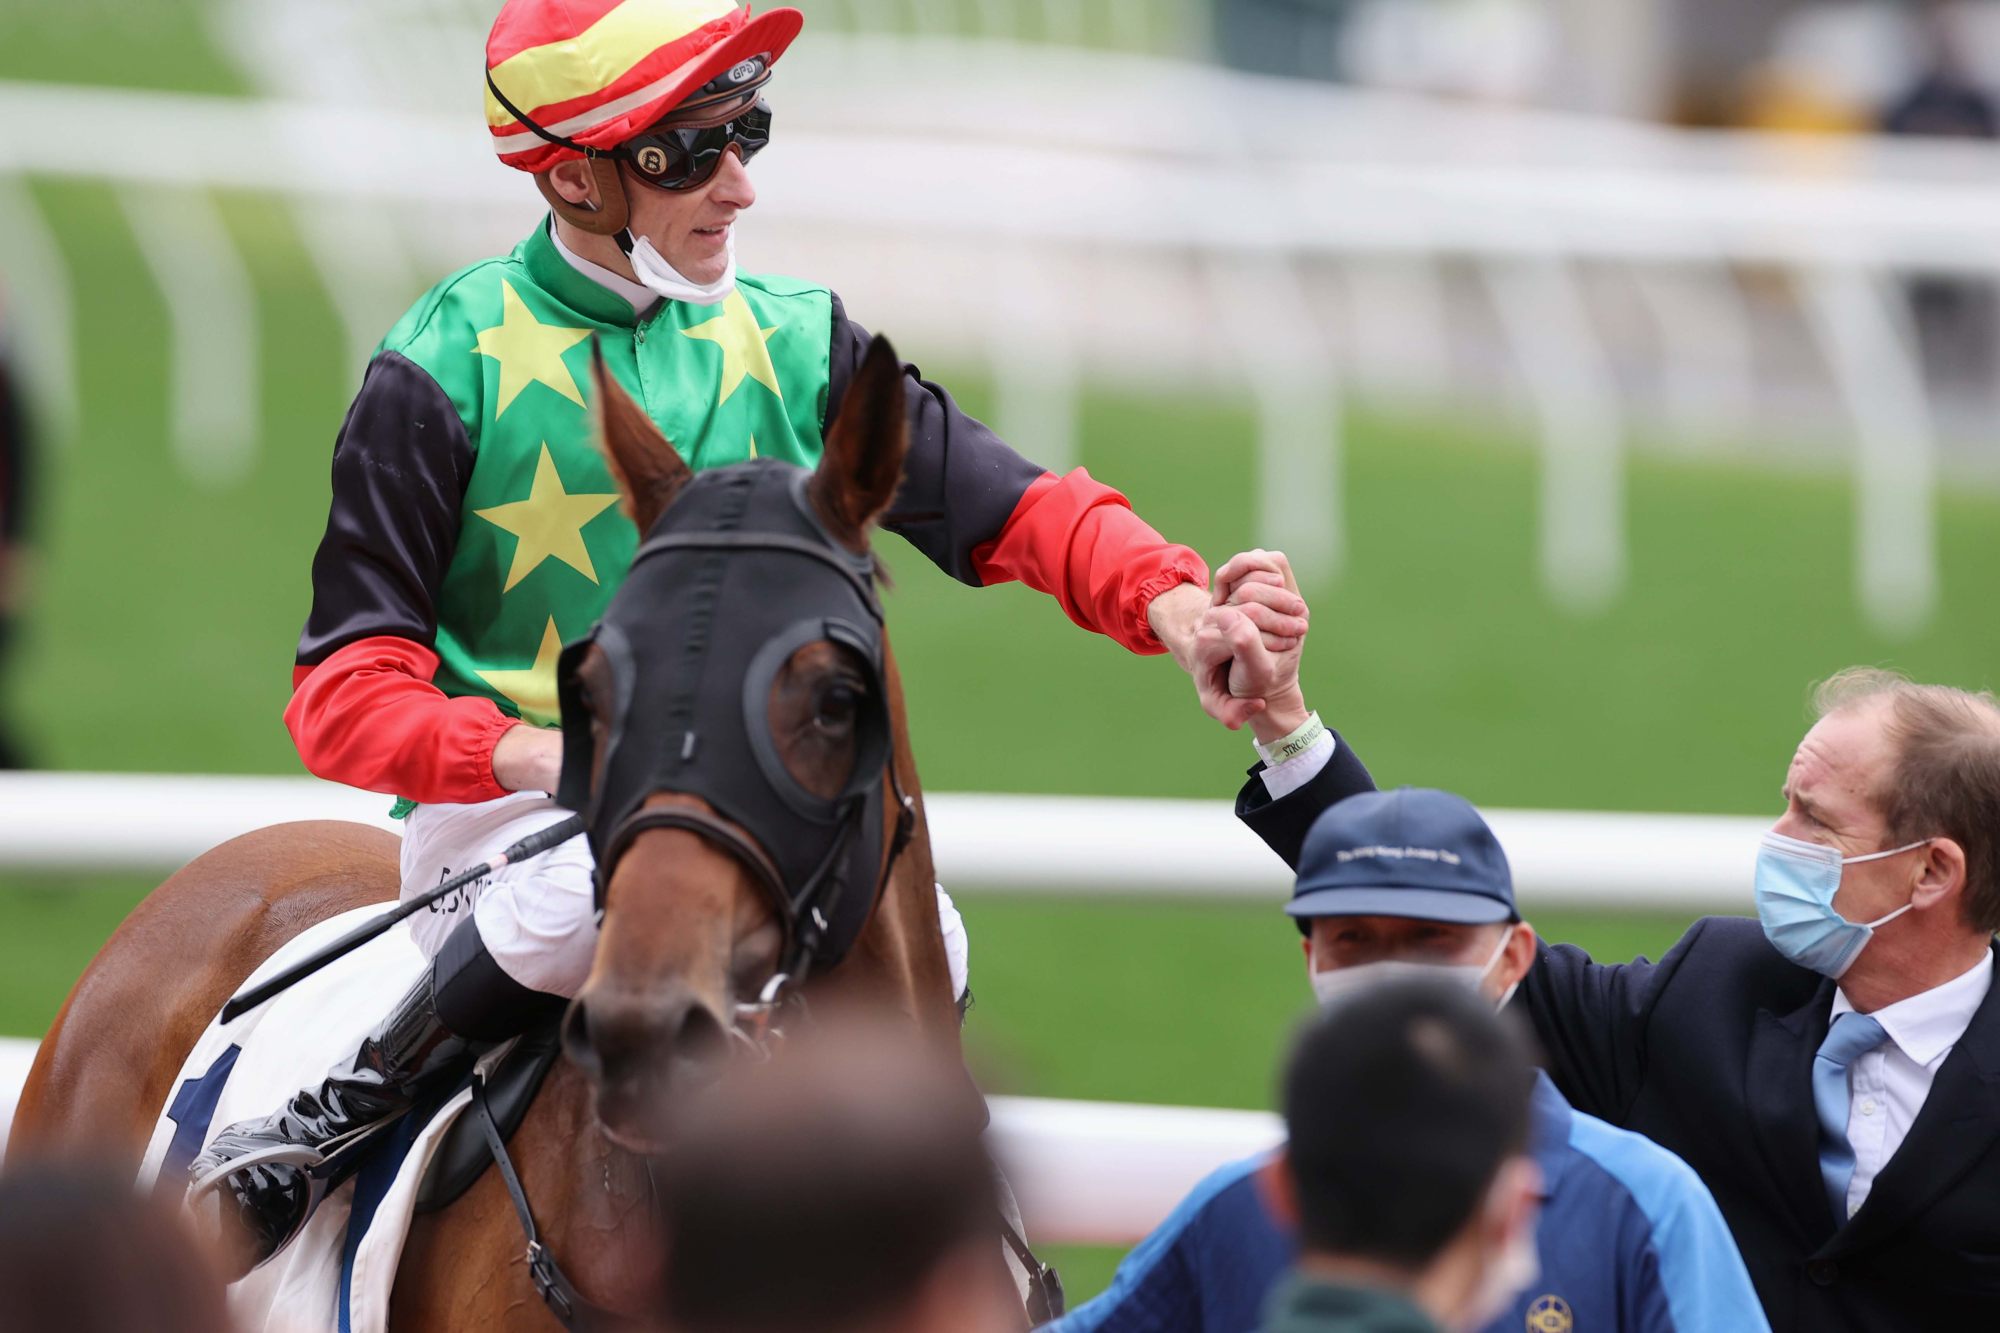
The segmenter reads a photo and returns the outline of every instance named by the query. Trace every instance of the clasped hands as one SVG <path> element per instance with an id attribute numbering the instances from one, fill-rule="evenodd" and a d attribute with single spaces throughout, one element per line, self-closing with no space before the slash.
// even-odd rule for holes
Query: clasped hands
<path id="1" fill-rule="evenodd" d="M 1198 622 L 1189 669 L 1204 711 L 1234 731 L 1248 724 L 1259 742 L 1270 744 L 1305 726 L 1309 716 L 1299 683 L 1300 660 L 1310 615 L 1286 556 L 1260 549 L 1235 555 L 1214 573 L 1207 607 Z"/>

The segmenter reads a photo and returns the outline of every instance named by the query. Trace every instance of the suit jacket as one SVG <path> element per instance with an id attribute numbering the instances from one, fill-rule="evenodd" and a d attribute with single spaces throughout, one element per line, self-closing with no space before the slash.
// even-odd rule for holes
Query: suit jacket
<path id="1" fill-rule="evenodd" d="M 1684 1158 L 1707 1182 L 1733 1232 L 1773 1329 L 1783 1332 L 2000 1328 L 2000 977 L 1941 1067 L 1917 1119 L 1852 1219 L 1838 1225 L 1821 1181 L 1809 1067 L 1828 1027 L 1835 983 L 1787 961 L 1770 946 L 1754 918 L 1709 918 L 1698 922 L 1660 961 L 1601 966 L 1575 947 L 1544 945 L 1516 1000 L 1533 1022 L 1556 1084 L 1576 1108 L 1647 1136 Z M 1239 816 L 1294 867 L 1307 830 L 1327 806 L 1374 785 L 1352 754 L 1307 786 L 1274 803 L 1254 773 L 1238 799 Z"/>

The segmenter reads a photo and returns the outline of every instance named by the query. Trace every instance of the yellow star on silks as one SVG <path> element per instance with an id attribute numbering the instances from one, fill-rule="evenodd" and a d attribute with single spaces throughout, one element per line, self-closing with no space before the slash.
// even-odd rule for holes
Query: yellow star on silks
<path id="1" fill-rule="evenodd" d="M 543 443 L 528 499 L 473 511 L 518 539 L 503 593 L 511 590 L 550 557 L 561 561 L 595 583 L 599 582 L 581 531 L 592 519 L 618 501 L 618 494 L 569 494 L 564 487 L 547 445 Z"/>
<path id="2" fill-rule="evenodd" d="M 723 364 L 717 404 L 725 403 L 745 378 L 751 378 L 767 387 L 782 400 L 782 392 L 766 343 L 782 327 L 760 328 L 754 314 L 740 292 L 732 292 L 725 300 L 717 317 L 700 325 L 682 331 L 684 337 L 714 342 L 722 350 Z"/>
<path id="3" fill-rule="evenodd" d="M 560 719 L 556 679 L 556 667 L 563 643 L 554 619 L 550 617 L 533 664 L 524 670 L 481 671 L 477 673 L 486 683 L 514 704 L 521 718 L 535 725 L 549 725 Z"/>
<path id="4" fill-rule="evenodd" d="M 475 354 L 491 357 L 499 362 L 499 396 L 495 414 L 496 420 L 530 384 L 540 382 L 581 406 L 585 402 L 575 378 L 563 360 L 563 353 L 590 336 L 590 329 L 563 327 L 541 323 L 504 278 L 501 283 L 503 304 L 502 323 L 478 332 Z"/>

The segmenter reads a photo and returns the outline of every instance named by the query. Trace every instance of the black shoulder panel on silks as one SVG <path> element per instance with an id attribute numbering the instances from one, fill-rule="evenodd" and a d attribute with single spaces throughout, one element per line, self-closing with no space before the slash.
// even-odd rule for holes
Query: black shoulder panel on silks
<path id="1" fill-rule="evenodd" d="M 985 425 L 963 411 L 943 387 L 923 379 L 917 367 L 904 363 L 911 442 L 902 485 L 883 523 L 954 578 L 977 587 L 981 581 L 973 569 L 972 551 L 999 535 L 1027 489 L 1046 470 L 1018 454 Z M 832 332 L 826 426 L 830 430 L 870 343 L 871 333 L 848 318 L 838 294 L 832 298 Z"/>
<path id="2" fill-rule="evenodd" d="M 312 565 L 312 605 L 297 652 L 300 665 L 316 665 L 347 644 L 375 636 L 394 636 L 430 646 L 436 634 L 436 597 L 455 550 L 463 495 L 472 470 L 473 452 L 455 405 L 426 370 L 396 352 L 384 352 L 373 360 L 339 434 L 333 458 L 331 503 L 326 529 Z"/>

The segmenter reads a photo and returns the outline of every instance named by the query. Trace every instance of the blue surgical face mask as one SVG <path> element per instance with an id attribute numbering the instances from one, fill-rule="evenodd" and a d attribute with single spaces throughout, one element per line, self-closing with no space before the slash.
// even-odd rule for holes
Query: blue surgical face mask
<path id="1" fill-rule="evenodd" d="M 1911 909 L 1913 901 L 1872 922 L 1856 923 L 1842 918 L 1832 905 L 1846 864 L 1878 860 L 1928 845 L 1928 838 L 1880 852 L 1843 858 L 1836 847 L 1800 840 L 1773 832 L 1764 835 L 1755 870 L 1755 897 L 1758 915 L 1769 942 L 1791 962 L 1837 980 L 1851 967 L 1878 928 Z"/>

